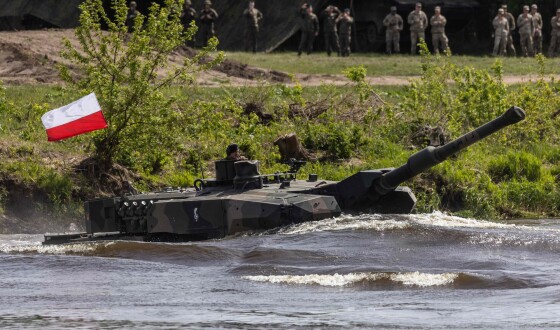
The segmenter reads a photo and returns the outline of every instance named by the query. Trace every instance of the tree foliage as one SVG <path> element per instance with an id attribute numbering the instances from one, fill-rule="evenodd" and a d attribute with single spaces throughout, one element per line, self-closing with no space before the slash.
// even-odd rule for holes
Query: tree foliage
<path id="1" fill-rule="evenodd" d="M 206 47 L 192 57 L 186 57 L 182 64 L 174 64 L 169 61 L 171 55 L 193 38 L 197 29 L 194 24 L 185 29 L 181 23 L 180 18 L 183 0 L 165 0 L 162 5 L 153 2 L 147 15 L 139 14 L 133 22 L 132 32 L 128 32 L 126 0 L 111 0 L 111 14 L 104 9 L 102 0 L 86 0 L 81 6 L 80 26 L 75 30 L 80 45 L 73 45 L 69 40 L 65 40 L 62 55 L 78 68 L 79 75 L 73 75 L 68 66 L 60 66 L 61 77 L 81 95 L 95 92 L 110 127 L 96 133 L 93 138 L 94 155 L 102 170 L 114 162 L 119 162 L 128 165 L 134 163 L 153 164 L 152 169 L 157 170 L 169 152 L 175 150 L 177 133 L 181 125 L 182 115 L 173 98 L 166 98 L 162 90 L 173 84 L 191 84 L 196 73 L 210 68 L 222 60 L 223 54 L 219 53 L 211 60 L 208 53 L 216 50 L 218 42 L 215 38 L 211 39 Z"/>

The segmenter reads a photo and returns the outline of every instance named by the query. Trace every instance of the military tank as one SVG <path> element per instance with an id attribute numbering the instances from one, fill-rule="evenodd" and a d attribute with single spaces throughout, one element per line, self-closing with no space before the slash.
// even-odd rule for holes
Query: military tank
<path id="1" fill-rule="evenodd" d="M 322 180 L 312 173 L 306 180 L 297 179 L 297 169 L 304 163 L 295 161 L 286 173 L 259 174 L 259 161 L 242 160 L 238 161 L 220 160 L 215 162 L 216 177 L 211 179 L 198 179 L 191 189 L 166 189 L 162 191 L 145 193 L 131 193 L 123 196 L 91 200 L 84 203 L 86 232 L 81 233 L 46 235 L 43 244 L 52 244 L 104 240 L 125 240 L 174 242 L 220 238 L 243 231 L 264 230 L 286 225 L 335 217 L 344 212 L 364 212 L 396 214 L 410 213 L 414 210 L 416 199 L 410 188 L 400 184 L 442 162 L 454 154 L 507 126 L 525 119 L 524 110 L 513 106 L 499 117 L 464 135 L 442 146 L 425 148 L 410 157 L 405 165 L 395 168 L 361 171 L 341 181 Z"/>

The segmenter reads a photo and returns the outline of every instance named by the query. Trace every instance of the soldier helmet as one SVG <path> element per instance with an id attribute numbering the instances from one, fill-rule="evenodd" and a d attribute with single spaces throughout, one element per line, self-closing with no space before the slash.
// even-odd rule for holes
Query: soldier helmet
<path id="1" fill-rule="evenodd" d="M 390 9 L 392 11 L 396 11 L 397 10 L 396 6 L 391 6 Z"/>
<path id="2" fill-rule="evenodd" d="M 498 9 L 498 13 L 500 14 L 504 14 L 505 12 L 503 8 L 499 8 L 501 9 Z"/>
<path id="3" fill-rule="evenodd" d="M 533 9 L 538 9 L 537 5 L 536 4 L 532 4 L 531 7 Z"/>
<path id="4" fill-rule="evenodd" d="M 530 10 L 529 6 L 525 5 L 524 7 L 523 5 L 523 11 L 529 11 Z"/>
<path id="5" fill-rule="evenodd" d="M 231 144 L 226 148 L 226 155 L 230 155 L 230 154 L 239 150 L 239 148 L 237 144 L 235 143 Z"/>
<path id="6" fill-rule="evenodd" d="M 344 13 L 350 14 L 350 10 L 351 9 L 348 8 L 344 9 Z"/>
<path id="7" fill-rule="evenodd" d="M 137 3 L 135 1 L 131 1 L 130 4 L 130 6 L 137 6 Z"/>
<path id="8" fill-rule="evenodd" d="M 441 7 L 440 6 L 436 6 L 434 10 L 439 11 L 437 10 L 441 11 Z"/>
<path id="9" fill-rule="evenodd" d="M 422 5 L 420 2 L 417 2 L 415 6 L 418 7 L 420 7 L 421 9 Z"/>
<path id="10" fill-rule="evenodd" d="M 192 5 L 192 4 L 191 0 L 185 0 L 184 5 Z"/>
<path id="11" fill-rule="evenodd" d="M 501 4 L 501 8 L 505 10 L 507 10 L 507 4 L 503 4 L 502 6 Z"/>
<path id="12" fill-rule="evenodd" d="M 204 3 L 204 5 L 212 5 L 211 1 L 209 0 L 205 0 Z"/>

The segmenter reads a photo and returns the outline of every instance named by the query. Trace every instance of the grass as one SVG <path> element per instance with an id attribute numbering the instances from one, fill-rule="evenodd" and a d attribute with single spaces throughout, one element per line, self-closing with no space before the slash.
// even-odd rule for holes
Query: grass
<path id="1" fill-rule="evenodd" d="M 337 116 L 344 113 L 345 103 L 335 103 L 349 93 L 356 93 L 357 87 L 351 83 L 344 87 L 326 86 L 306 87 L 265 84 L 255 87 L 222 87 L 218 88 L 174 86 L 166 91 L 167 96 L 176 98 L 187 115 L 184 119 L 185 130 L 179 141 L 184 148 L 172 158 L 164 170 L 148 178 L 152 181 L 178 186 L 190 185 L 199 175 L 200 167 L 209 177 L 214 159 L 223 157 L 223 148 L 232 141 L 239 142 L 247 156 L 260 160 L 263 174 L 287 169 L 277 162 L 277 149 L 271 144 L 279 135 L 294 132 L 320 156 L 335 145 L 349 152 L 350 156 L 325 157 L 325 161 L 310 163 L 301 169 L 301 177 L 314 172 L 324 179 L 340 180 L 360 170 L 400 166 L 417 150 L 405 137 L 411 133 L 414 116 L 436 114 L 440 105 L 427 102 L 430 97 L 435 97 L 434 91 L 447 95 L 453 87 L 443 84 L 439 86 L 441 72 L 437 72 L 438 65 L 424 87 L 417 87 L 417 98 L 412 86 L 375 86 L 374 90 L 389 104 L 386 109 L 393 109 L 377 118 L 365 116 L 363 122 L 346 120 Z M 532 130 L 544 130 L 542 122 L 552 124 L 549 113 L 555 110 L 560 101 L 554 88 L 549 96 L 539 85 L 510 85 L 502 91 L 480 82 L 466 84 L 471 93 L 462 93 L 456 107 L 458 112 L 449 114 L 457 116 L 469 105 L 475 110 L 473 105 L 494 104 L 486 99 L 506 99 L 508 104 L 518 104 L 530 110 L 526 121 L 507 130 L 508 134 L 498 134 L 461 153 L 454 159 L 438 166 L 408 183 L 414 190 L 419 200 L 418 211 L 425 212 L 442 208 L 467 216 L 486 218 L 555 216 L 560 214 L 560 192 L 554 180 L 560 171 L 560 152 L 556 142 L 560 140 L 554 132 L 547 140 L 530 140 Z M 87 146 L 92 138 L 87 134 L 58 143 L 48 143 L 39 117 L 42 113 L 73 101 L 76 97 L 55 86 L 22 86 L 6 86 L 5 96 L 11 108 L 17 109 L 10 118 L 0 112 L 0 138 L 3 142 L 5 162 L 0 167 L 0 175 L 8 173 L 16 174 L 26 182 L 33 182 L 45 192 L 55 204 L 62 205 L 78 190 L 79 181 L 69 181 L 63 165 L 53 169 L 53 163 L 41 163 L 46 156 L 81 159 L 88 155 Z M 357 55 L 349 59 L 327 58 L 322 53 L 300 58 L 289 53 L 248 55 L 243 53 L 227 53 L 262 67 L 277 65 L 287 71 L 310 73 L 339 73 L 347 66 L 362 64 L 368 68 L 369 75 L 414 75 L 420 72 L 420 58 L 407 56 Z M 292 105 L 297 105 L 326 101 L 337 105 L 319 117 L 311 120 L 287 117 L 285 113 Z M 275 115 L 277 119 L 268 125 L 261 125 L 255 117 L 243 115 L 243 105 L 253 101 L 262 103 L 264 112 Z M 538 66 L 534 59 L 507 59 L 503 60 L 505 74 L 520 73 L 523 68 L 533 68 L 524 73 L 537 74 Z M 455 56 L 450 58 L 454 64 L 487 68 L 492 65 L 496 59 Z M 545 62 L 545 72 L 554 73 L 552 66 L 560 64 L 556 59 Z M 467 130 L 456 126 L 455 138 Z M 455 100 L 459 97 L 443 97 L 443 101 Z M 485 88 L 486 94 L 478 94 L 476 89 Z M 528 105 L 538 103 L 538 112 Z M 0 188 L 0 199 L 6 194 Z M 367 103 L 362 110 L 367 114 Z M 196 106 L 196 102 L 207 103 Z M 513 132 L 521 134 L 518 138 Z"/>
<path id="2" fill-rule="evenodd" d="M 399 55 L 390 56 L 378 54 L 354 54 L 350 57 L 345 58 L 335 57 L 329 57 L 323 53 L 316 53 L 299 57 L 294 53 L 290 52 L 274 53 L 267 54 L 263 53 L 254 54 L 239 52 L 226 52 L 226 58 L 234 60 L 253 66 L 296 74 L 339 74 L 345 69 L 351 66 L 362 65 L 367 68 L 368 76 L 415 76 L 421 74 L 421 56 Z M 501 58 L 505 75 L 538 75 L 538 65 L 533 58 Z M 498 58 L 487 56 L 462 56 L 451 56 L 451 62 L 456 65 L 472 67 L 478 69 L 489 69 Z M 547 59 L 545 67 L 545 75 L 559 74 L 560 58 Z"/>

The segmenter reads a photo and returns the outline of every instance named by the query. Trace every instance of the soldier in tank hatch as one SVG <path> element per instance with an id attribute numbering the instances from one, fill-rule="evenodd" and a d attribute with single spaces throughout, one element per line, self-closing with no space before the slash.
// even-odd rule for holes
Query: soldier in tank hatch
<path id="1" fill-rule="evenodd" d="M 340 55 L 339 42 L 339 37 L 338 39 L 336 20 L 341 15 L 341 11 L 335 6 L 329 5 L 322 13 L 323 27 L 325 43 L 325 48 L 329 57 L 333 51 Z"/>
<path id="2" fill-rule="evenodd" d="M 445 28 L 447 21 L 445 17 L 441 13 L 441 7 L 437 6 L 435 8 L 435 14 L 431 17 L 430 22 L 431 26 L 432 40 L 434 51 L 435 54 L 439 54 L 440 49 L 445 52 L 449 51 L 448 43 L 448 39 L 445 33 Z"/>
<path id="3" fill-rule="evenodd" d="M 204 8 L 201 12 L 199 18 L 200 24 L 200 31 L 202 46 L 206 46 L 209 39 L 215 36 L 214 24 L 215 20 L 219 17 L 218 14 L 211 6 L 212 5 L 210 0 L 205 0 L 204 4 Z"/>
<path id="4" fill-rule="evenodd" d="M 235 161 L 242 160 L 247 160 L 247 158 L 243 156 L 242 156 L 238 145 L 234 143 L 229 145 L 226 149 L 226 160 L 231 160 Z"/>
<path id="5" fill-rule="evenodd" d="M 414 55 L 417 53 L 417 45 L 420 41 L 420 39 L 425 40 L 425 31 L 428 25 L 428 19 L 426 14 L 422 10 L 422 3 L 416 3 L 415 10 L 411 12 L 408 16 L 407 21 L 410 25 L 411 41 L 411 54 Z"/>
<path id="6" fill-rule="evenodd" d="M 300 14 L 302 19 L 301 24 L 301 38 L 298 50 L 298 55 L 299 57 L 304 50 L 309 56 L 313 49 L 313 45 L 315 37 L 318 36 L 319 30 L 319 22 L 317 16 L 313 13 L 313 9 L 310 4 L 304 3 L 300 9 Z"/>
<path id="7" fill-rule="evenodd" d="M 397 12 L 396 6 L 393 6 L 390 8 L 391 12 L 384 18 L 383 23 L 386 28 L 386 54 L 398 53 L 400 52 L 400 34 L 403 29 L 403 20 L 401 16 Z"/>
<path id="8" fill-rule="evenodd" d="M 257 38 L 259 30 L 259 25 L 263 18 L 262 14 L 259 10 L 255 8 L 255 1 L 249 1 L 248 8 L 244 10 L 243 15 L 245 22 L 245 51 L 247 52 L 251 50 L 255 54 L 257 50 Z"/>

